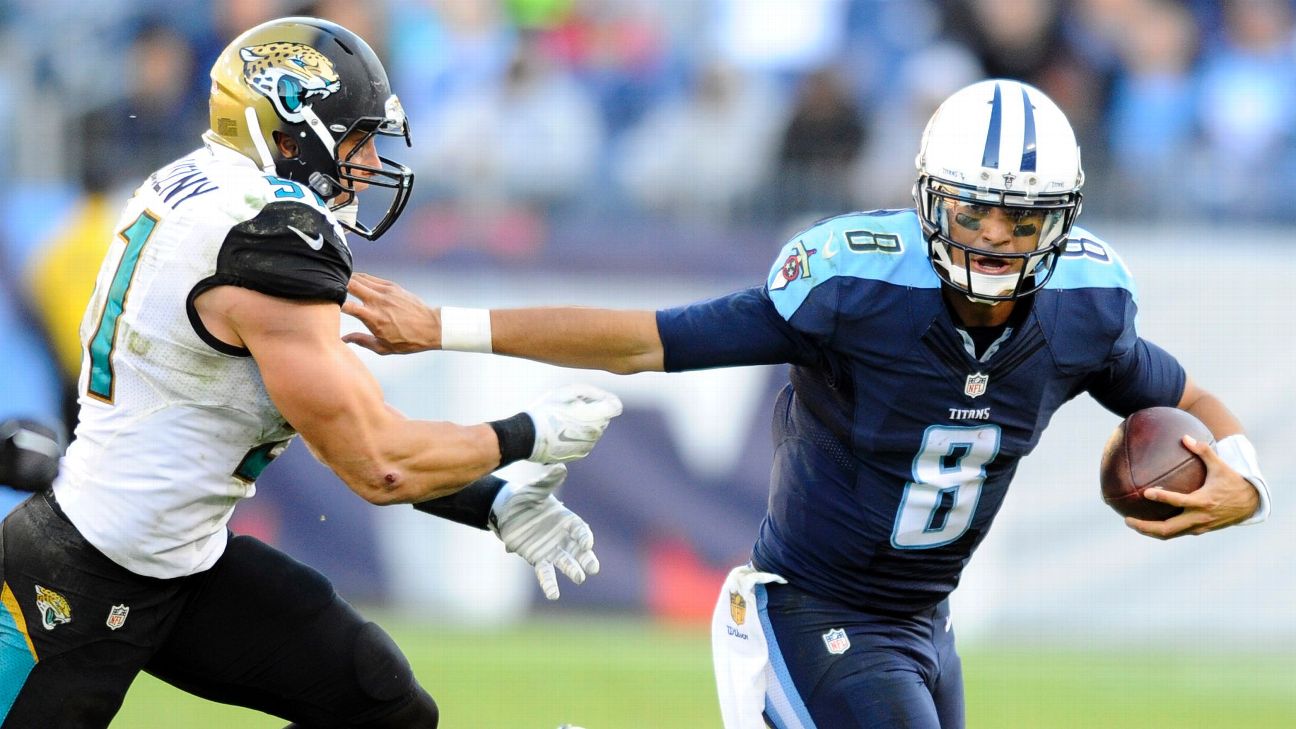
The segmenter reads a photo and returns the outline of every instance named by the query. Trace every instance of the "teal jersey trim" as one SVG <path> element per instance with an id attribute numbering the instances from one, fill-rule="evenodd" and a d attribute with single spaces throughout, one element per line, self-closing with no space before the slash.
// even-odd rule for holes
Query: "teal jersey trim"
<path id="1" fill-rule="evenodd" d="M 0 608 L 0 723 L 7 716 L 11 708 L 36 662 L 28 645 L 26 637 L 19 628 L 7 605 Z"/>
<path id="2" fill-rule="evenodd" d="M 158 220 L 145 211 L 120 234 L 127 244 L 111 283 L 101 318 L 89 347 L 90 367 L 88 382 L 88 394 L 111 403 L 113 395 L 113 374 L 111 357 L 115 341 L 118 320 L 123 311 L 125 299 L 140 259 L 141 251 L 157 225 Z"/>
<path id="3" fill-rule="evenodd" d="M 256 481 L 264 470 L 283 450 L 290 441 L 284 440 L 264 444 L 254 447 L 246 454 L 237 467 L 234 473 L 235 477 L 243 481 L 251 483 Z"/>

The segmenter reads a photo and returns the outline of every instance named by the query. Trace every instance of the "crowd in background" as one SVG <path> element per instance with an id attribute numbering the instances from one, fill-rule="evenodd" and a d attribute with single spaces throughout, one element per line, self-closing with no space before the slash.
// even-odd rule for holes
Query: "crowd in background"
<path id="1" fill-rule="evenodd" d="M 426 259 L 473 246 L 503 260 L 554 250 L 583 236 L 606 246 L 650 249 L 671 238 L 697 248 L 734 230 L 762 229 L 763 251 L 773 251 L 782 230 L 797 221 L 857 209 L 910 206 L 918 136 L 939 99 L 983 77 L 1013 77 L 1039 86 L 1066 110 L 1080 138 L 1086 172 L 1086 218 L 1127 218 L 1176 226 L 1194 220 L 1279 224 L 1296 219 L 1296 210 L 1275 194 L 1296 184 L 1296 23 L 1290 0 L 455 0 L 0 0 L 0 170 L 7 192 L 0 200 L 0 336 L 8 349 L 32 353 L 5 383 L 4 405 L 48 418 L 58 408 L 45 385 L 53 373 L 70 386 L 81 364 L 77 328 L 122 201 L 149 172 L 195 148 L 207 123 L 208 68 L 223 47 L 240 32 L 271 17 L 305 13 L 337 21 L 369 40 L 383 59 L 412 124 L 413 149 L 384 151 L 416 169 L 415 198 L 384 250 L 414 239 Z"/>
<path id="2" fill-rule="evenodd" d="M 548 216 L 654 215 L 701 221 L 777 220 L 793 214 L 908 205 L 918 135 L 937 100 L 981 76 L 1007 76 L 1034 83 L 1060 103 L 1078 130 L 1091 183 L 1085 193 L 1108 216 L 1240 215 L 1253 220 L 1285 220 L 1296 214 L 1275 195 L 1259 194 L 1259 179 L 1284 190 L 1296 176 L 1296 37 L 1289 0 L 677 0 L 100 0 L 0 0 L 0 132 L 0 170 L 7 179 L 73 183 L 91 191 L 131 185 L 159 165 L 189 150 L 206 124 L 207 71 L 214 56 L 240 30 L 268 17 L 305 12 L 340 21 L 369 39 L 383 57 L 412 122 L 415 147 L 406 155 L 419 176 L 419 204 L 442 206 L 448 221 L 522 211 Z"/>

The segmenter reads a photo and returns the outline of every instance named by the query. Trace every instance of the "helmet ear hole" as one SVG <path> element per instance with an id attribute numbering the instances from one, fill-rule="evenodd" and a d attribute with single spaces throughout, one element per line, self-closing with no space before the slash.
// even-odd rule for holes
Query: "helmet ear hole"
<path id="1" fill-rule="evenodd" d="M 300 149 L 296 141 L 292 136 L 276 130 L 273 135 L 280 154 L 284 159 L 295 159 L 299 154 Z"/>

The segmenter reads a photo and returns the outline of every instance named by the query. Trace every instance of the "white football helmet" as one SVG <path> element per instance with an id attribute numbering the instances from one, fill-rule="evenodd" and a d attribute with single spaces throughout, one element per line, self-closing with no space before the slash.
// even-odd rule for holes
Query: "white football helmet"
<path id="1" fill-rule="evenodd" d="M 1081 208 L 1083 176 L 1078 145 L 1069 122 L 1058 106 L 1037 88 L 1012 80 L 996 79 L 977 82 L 958 91 L 943 102 L 928 122 L 916 161 L 919 174 L 913 195 L 928 247 L 929 257 L 938 276 L 947 284 L 965 292 L 971 300 L 989 303 L 1016 299 L 1039 290 L 1048 282 L 1065 248 L 1067 236 Z M 1014 219 L 1029 217 L 1039 236 L 1035 250 L 1025 252 L 999 252 L 983 250 L 956 242 L 950 232 L 954 208 L 967 205 L 1004 207 Z M 952 254 L 955 248 L 982 260 L 995 258 L 1006 264 L 1023 263 L 1018 272 L 991 275 L 955 263 Z"/>

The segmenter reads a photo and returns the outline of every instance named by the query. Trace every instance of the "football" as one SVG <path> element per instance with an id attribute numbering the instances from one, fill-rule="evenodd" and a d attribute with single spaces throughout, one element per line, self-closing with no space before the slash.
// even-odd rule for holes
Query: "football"
<path id="1" fill-rule="evenodd" d="M 1155 487 L 1182 493 L 1189 493 L 1201 487 L 1206 477 L 1205 463 L 1182 444 L 1182 436 L 1189 435 L 1202 443 L 1213 443 L 1213 436 L 1207 427 L 1193 415 L 1174 407 L 1152 407 L 1135 412 L 1119 424 L 1107 442 L 1102 455 L 1100 477 L 1102 495 L 1105 502 L 1121 515 L 1145 520 L 1162 521 L 1178 514 L 1183 509 L 1143 498 L 1144 488 Z"/>

